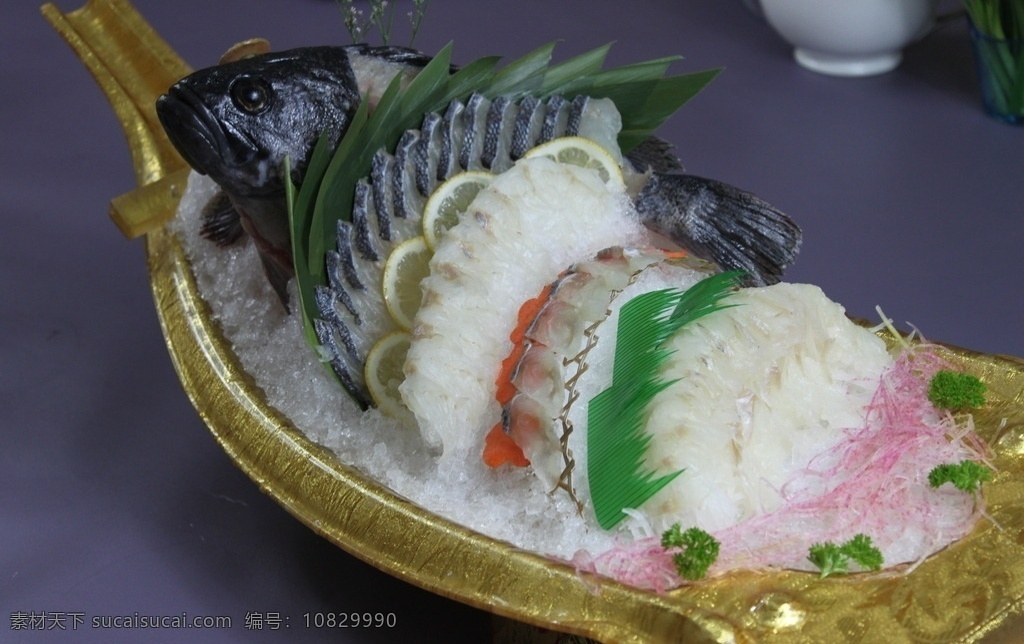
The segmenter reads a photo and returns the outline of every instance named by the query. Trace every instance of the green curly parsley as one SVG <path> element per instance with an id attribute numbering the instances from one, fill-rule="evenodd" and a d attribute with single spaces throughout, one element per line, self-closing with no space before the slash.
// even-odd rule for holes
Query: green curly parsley
<path id="1" fill-rule="evenodd" d="M 991 478 L 991 470 L 983 464 L 968 460 L 964 460 L 957 464 L 945 464 L 937 466 L 930 471 L 928 477 L 929 484 L 935 489 L 946 483 L 951 483 L 959 490 L 972 493 L 978 490 L 982 482 L 988 482 Z"/>
<path id="2" fill-rule="evenodd" d="M 856 535 L 842 546 L 842 552 L 858 564 L 862 568 L 866 570 L 878 570 L 882 567 L 883 561 L 883 557 L 880 550 L 873 545 L 871 538 L 866 535 L 861 533 Z"/>
<path id="3" fill-rule="evenodd" d="M 883 557 L 880 550 L 874 546 L 870 537 L 862 533 L 856 535 L 841 545 L 837 545 L 831 542 L 817 543 L 811 546 L 809 550 L 808 560 L 820 569 L 822 578 L 835 574 L 844 574 L 848 572 L 849 564 L 851 560 L 865 570 L 879 570 L 883 563 Z"/>
<path id="4" fill-rule="evenodd" d="M 676 523 L 662 535 L 661 546 L 666 549 L 675 548 L 682 549 L 673 556 L 673 562 L 680 577 L 690 580 L 698 580 L 704 577 L 710 567 L 718 557 L 720 544 L 714 537 L 702 529 L 694 527 L 682 532 L 680 524 Z"/>
<path id="5" fill-rule="evenodd" d="M 835 574 L 846 574 L 848 565 L 848 557 L 843 554 L 841 547 L 831 542 L 813 544 L 809 550 L 808 560 L 813 564 L 820 569 L 822 578 Z"/>
<path id="6" fill-rule="evenodd" d="M 968 374 L 945 370 L 941 370 L 932 379 L 929 386 L 928 397 L 936 407 L 955 411 L 979 408 L 985 404 L 985 396 L 986 386 L 976 377 Z"/>

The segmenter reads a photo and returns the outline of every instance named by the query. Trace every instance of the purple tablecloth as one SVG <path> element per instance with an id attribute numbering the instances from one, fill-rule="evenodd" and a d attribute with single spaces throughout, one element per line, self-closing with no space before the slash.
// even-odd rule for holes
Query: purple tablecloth
<path id="1" fill-rule="evenodd" d="M 184 641 L 182 630 L 93 628 L 111 616 L 229 616 L 230 629 L 188 630 L 188 641 L 430 641 L 481 641 L 492 634 L 488 614 L 421 591 L 377 571 L 315 535 L 259 491 L 217 446 L 190 405 L 172 370 L 154 311 L 141 241 L 126 242 L 106 217 L 108 200 L 134 188 L 133 171 L 117 120 L 84 68 L 39 14 L 37 2 L 19 0 L 0 20 L 3 47 L 0 110 L 6 154 L 2 172 L 0 360 L 0 609 L 0 641 L 52 642 Z M 873 79 L 839 79 L 816 75 L 795 65 L 786 44 L 739 3 L 711 0 L 610 2 L 606 0 L 433 1 L 415 45 L 431 53 L 453 39 L 458 62 L 497 52 L 512 57 L 557 38 L 560 59 L 615 40 L 609 62 L 619 64 L 682 53 L 676 72 L 724 66 L 726 70 L 662 130 L 693 173 L 721 179 L 756 192 L 792 215 L 805 229 L 803 253 L 788 279 L 817 283 L 854 316 L 873 318 L 878 304 L 902 326 L 912 322 L 929 338 L 987 352 L 1024 356 L 1024 301 L 1019 284 L 1024 242 L 1024 130 L 993 121 L 980 110 L 966 28 L 956 20 L 909 48 L 899 70 Z M 276 48 L 349 41 L 337 8 L 330 0 L 136 0 L 139 10 L 186 60 L 196 67 L 212 64 L 231 43 L 256 35 L 268 37 Z M 394 628 L 341 629 L 306 625 L 304 616 L 328 612 L 394 613 Z M 10 630 L 34 612 L 51 630 Z M 80 5 L 60 0 L 65 12 Z"/>

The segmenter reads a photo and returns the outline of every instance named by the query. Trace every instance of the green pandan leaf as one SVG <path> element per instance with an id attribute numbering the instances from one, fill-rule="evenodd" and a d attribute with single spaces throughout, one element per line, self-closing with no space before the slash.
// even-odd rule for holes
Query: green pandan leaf
<path id="1" fill-rule="evenodd" d="M 530 93 L 538 87 L 544 71 L 550 63 L 555 44 L 551 42 L 542 46 L 522 57 L 508 64 L 496 73 L 486 89 L 489 96 L 525 94 Z"/>
<path id="2" fill-rule="evenodd" d="M 549 43 L 497 70 L 498 57 L 481 58 L 452 73 L 452 47 L 450 43 L 403 89 L 396 78 L 371 112 L 367 103 L 361 104 L 335 151 L 330 149 L 329 140 L 323 137 L 314 152 L 315 166 L 310 168 L 302 184 L 289 198 L 295 268 L 300 289 L 300 302 L 309 339 L 317 347 L 311 321 L 319 316 L 313 295 L 317 285 L 326 285 L 325 262 L 326 252 L 335 245 L 338 221 L 350 221 L 356 182 L 370 173 L 373 155 L 380 149 L 393 150 L 404 131 L 418 127 L 426 113 L 444 111 L 452 100 L 465 100 L 475 91 L 491 98 L 502 94 L 516 99 L 530 94 L 542 99 L 558 93 L 570 98 L 582 95 L 613 99 L 623 118 L 623 129 L 618 138 L 623 151 L 628 151 L 650 136 L 661 123 L 714 77 L 715 71 L 665 77 L 672 57 L 601 71 L 609 46 L 602 47 L 552 66 L 550 62 L 555 43 Z"/>
<path id="3" fill-rule="evenodd" d="M 314 266 L 323 266 L 326 249 L 334 246 L 338 220 L 350 220 L 356 182 L 370 172 L 373 155 L 381 148 L 393 149 L 402 133 L 420 124 L 423 114 L 433 109 L 442 99 L 450 77 L 451 46 L 449 43 L 402 91 L 399 76 L 394 79 L 370 115 L 357 127 L 349 127 L 332 159 L 318 191 L 309 239 L 310 271 L 324 271 Z M 362 102 L 360 109 L 367 104 Z"/>
<path id="4" fill-rule="evenodd" d="M 566 88 L 574 81 L 600 72 L 611 46 L 611 44 L 592 50 L 546 70 L 540 89 L 541 93 L 550 93 L 552 88 Z"/>
<path id="5" fill-rule="evenodd" d="M 647 407 L 657 394 L 673 384 L 659 375 L 671 352 L 665 348 L 666 342 L 686 325 L 710 313 L 729 307 L 720 303 L 738 284 L 744 274 L 734 271 L 708 277 L 685 291 L 670 289 L 648 292 L 629 301 L 620 309 L 611 386 L 590 400 L 588 411 L 588 471 L 591 500 L 601 528 L 610 529 L 624 518 L 623 509 L 638 507 L 679 475 L 681 470 L 658 477 L 645 463 L 651 436 L 644 431 Z"/>
<path id="6" fill-rule="evenodd" d="M 296 277 L 299 306 L 302 313 L 304 335 L 311 346 L 317 346 L 318 340 L 313 325 L 311 313 L 316 312 L 315 297 L 315 287 L 320 276 L 298 268 L 308 266 L 308 244 L 301 243 L 308 238 L 313 210 L 312 199 L 316 194 L 309 190 L 300 198 L 297 188 L 291 180 L 291 160 L 286 158 L 284 173 L 293 258 L 296 269 Z M 326 136 L 322 136 L 315 149 L 305 174 L 305 181 L 320 184 L 330 158 L 329 149 L 326 143 Z"/>

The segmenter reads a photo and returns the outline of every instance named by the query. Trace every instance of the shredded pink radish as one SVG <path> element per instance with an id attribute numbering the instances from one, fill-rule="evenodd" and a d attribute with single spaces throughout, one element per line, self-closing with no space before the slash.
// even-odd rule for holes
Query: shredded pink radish
<path id="1" fill-rule="evenodd" d="M 935 346 L 923 342 L 905 350 L 882 378 L 866 413 L 863 427 L 847 431 L 845 440 L 819 456 L 781 488 L 786 504 L 772 512 L 754 517 L 713 533 L 721 544 L 719 557 L 709 572 L 711 576 L 735 569 L 781 568 L 815 570 L 806 558 L 811 544 L 822 542 L 842 543 L 860 532 L 869 536 L 884 555 L 886 568 L 901 563 L 916 563 L 968 534 L 984 511 L 983 497 L 959 491 L 948 485 L 933 490 L 926 477 L 934 466 L 966 459 L 987 461 L 989 453 L 986 444 L 974 433 L 971 417 L 955 419 L 948 413 L 939 413 L 927 398 L 927 387 L 934 373 L 950 366 L 939 356 Z M 665 552 L 656 535 L 611 549 L 593 559 L 581 553 L 573 561 L 578 564 L 586 561 L 589 569 L 630 585 L 659 592 L 686 583 L 676 575 L 670 554 Z"/>

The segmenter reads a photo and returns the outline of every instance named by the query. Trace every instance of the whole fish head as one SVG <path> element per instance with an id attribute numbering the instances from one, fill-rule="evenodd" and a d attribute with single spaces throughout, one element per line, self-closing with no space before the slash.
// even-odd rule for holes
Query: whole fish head
<path id="1" fill-rule="evenodd" d="M 286 157 L 290 159 L 293 181 L 300 184 L 313 149 L 322 133 L 326 133 L 335 145 L 347 127 L 360 99 L 358 86 L 346 50 L 338 47 L 313 47 L 259 55 L 197 71 L 176 83 L 157 103 L 157 114 L 173 145 L 196 171 L 210 176 L 233 200 L 271 197 L 284 193 L 283 163 Z"/>
<path id="2" fill-rule="evenodd" d="M 287 309 L 287 284 L 293 272 L 285 191 L 284 160 L 290 161 L 292 183 L 300 184 L 318 140 L 325 134 L 333 148 L 345 132 L 360 101 L 359 89 L 346 49 L 336 47 L 314 47 L 258 55 L 194 72 L 171 87 L 156 103 L 157 114 L 173 145 L 193 169 L 212 178 L 221 188 L 233 206 L 227 217 L 253 238 L 267 277 Z"/>

